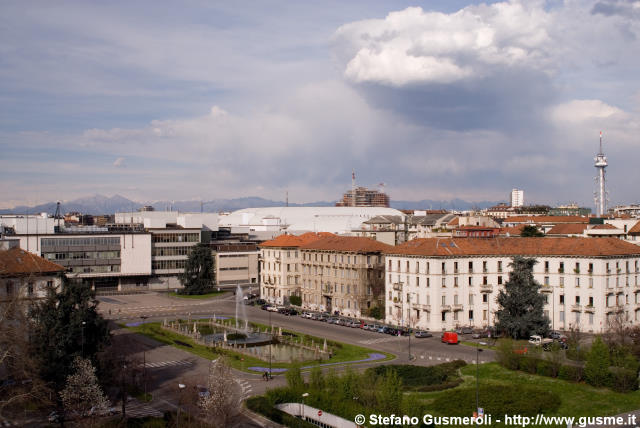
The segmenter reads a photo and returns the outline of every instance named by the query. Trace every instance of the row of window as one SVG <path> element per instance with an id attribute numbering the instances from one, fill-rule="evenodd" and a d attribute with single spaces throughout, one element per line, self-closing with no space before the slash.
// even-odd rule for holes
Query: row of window
<path id="1" fill-rule="evenodd" d="M 69 268 L 70 272 L 75 273 L 105 273 L 120 272 L 120 265 L 98 265 L 94 266 L 74 266 Z"/>
<path id="2" fill-rule="evenodd" d="M 248 270 L 248 267 L 244 266 L 246 267 L 226 267 L 220 268 L 220 271 L 233 271 Z"/>
<path id="3" fill-rule="evenodd" d="M 192 247 L 152 247 L 152 256 L 185 256 L 190 254 Z"/>
<path id="4" fill-rule="evenodd" d="M 116 259 L 120 258 L 120 251 L 92 251 L 90 252 L 79 252 L 57 253 L 44 253 L 43 257 L 48 260 L 66 260 L 89 259 Z"/>
<path id="5" fill-rule="evenodd" d="M 184 269 L 186 264 L 186 260 L 152 260 L 152 270 L 167 270 Z"/>
<path id="6" fill-rule="evenodd" d="M 43 238 L 40 244 L 44 247 L 69 246 L 83 246 L 106 245 L 120 245 L 120 237 L 85 237 L 83 238 Z"/>
<path id="7" fill-rule="evenodd" d="M 154 233 L 152 236 L 152 243 L 162 243 L 185 242 L 199 242 L 200 238 L 200 233 Z"/>
<path id="8" fill-rule="evenodd" d="M 366 260 L 366 264 L 375 264 L 382 263 L 383 256 L 379 255 L 349 255 L 339 254 L 311 253 L 303 252 L 302 255 L 303 260 L 307 261 L 326 262 L 354 264 L 361 263 Z"/>
<path id="9" fill-rule="evenodd" d="M 417 260 L 414 263 L 413 269 L 411 269 L 411 263 L 408 259 L 402 264 L 401 260 L 396 260 L 395 267 L 397 272 L 415 273 L 421 273 L 430 274 L 430 262 L 421 262 Z M 605 264 L 606 273 L 623 273 L 623 266 L 625 273 L 632 273 L 630 261 L 625 261 L 623 265 L 619 262 Z M 462 267 L 463 263 L 457 261 L 453 263 L 453 273 L 462 273 Z M 476 267 L 474 261 L 468 261 L 466 273 L 474 273 Z M 582 272 L 582 265 L 579 261 L 572 265 L 574 273 L 578 274 Z M 482 261 L 480 272 L 486 273 L 489 272 L 489 261 Z M 565 273 L 565 262 L 558 262 L 558 273 Z M 497 272 L 503 272 L 503 261 L 497 260 L 496 267 Z M 633 261 L 634 272 L 640 272 L 640 264 L 638 260 Z M 441 274 L 447 274 L 447 262 L 441 262 Z M 590 274 L 594 272 L 594 263 L 588 263 L 586 273 Z M 544 261 L 544 273 L 550 272 L 550 261 Z M 388 271 L 393 272 L 393 259 L 388 260 Z M 611 269 L 615 266 L 615 272 Z"/>

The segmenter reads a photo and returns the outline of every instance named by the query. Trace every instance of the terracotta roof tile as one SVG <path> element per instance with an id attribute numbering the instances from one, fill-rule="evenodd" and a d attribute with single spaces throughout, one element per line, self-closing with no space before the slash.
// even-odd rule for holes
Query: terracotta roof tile
<path id="1" fill-rule="evenodd" d="M 600 230 L 617 229 L 615 230 L 619 229 L 610 224 L 601 224 L 594 226 L 593 229 Z"/>
<path id="2" fill-rule="evenodd" d="M 301 246 L 322 238 L 329 236 L 333 236 L 333 234 L 326 232 L 315 233 L 311 232 L 308 232 L 298 236 L 296 235 L 283 234 L 278 236 L 272 240 L 261 243 L 259 247 L 279 247 L 292 248 Z"/>
<path id="3" fill-rule="evenodd" d="M 7 250 L 0 250 L 0 276 L 10 276 L 34 274 L 54 274 L 60 272 L 64 272 L 65 268 L 57 264 L 51 262 L 43 258 L 18 248 L 14 248 Z"/>
<path id="4" fill-rule="evenodd" d="M 630 234 L 640 234 L 640 221 L 639 221 L 627 232 Z"/>
<path id="5" fill-rule="evenodd" d="M 513 217 L 508 217 L 503 221 L 506 223 L 529 223 L 536 224 L 547 223 L 551 224 L 562 223 L 589 223 L 589 217 L 575 216 L 511 216 Z"/>
<path id="6" fill-rule="evenodd" d="M 451 220 L 448 224 L 448 226 L 458 226 L 459 224 L 459 217 L 455 217 L 455 218 Z"/>
<path id="7" fill-rule="evenodd" d="M 385 254 L 435 256 L 447 257 L 456 256 L 487 256 L 491 255 L 500 256 L 513 256 L 517 255 L 530 256 L 605 256 L 628 255 L 640 256 L 640 246 L 635 245 L 616 238 L 610 238 L 554 237 L 525 238 L 519 237 L 500 238 L 486 239 L 444 239 L 432 238 L 412 240 L 391 249 Z"/>
<path id="8" fill-rule="evenodd" d="M 499 234 L 502 235 L 506 236 L 507 234 L 510 236 L 520 236 L 521 233 L 523 229 L 526 225 L 522 224 L 521 225 L 517 225 L 512 227 L 504 227 L 500 228 L 500 230 Z"/>
<path id="9" fill-rule="evenodd" d="M 320 250 L 339 251 L 365 253 L 374 252 L 380 252 L 391 251 L 394 247 L 372 239 L 363 237 L 359 237 L 339 236 L 336 235 L 317 240 L 301 247 L 304 250 Z"/>
<path id="10" fill-rule="evenodd" d="M 584 230 L 587 229 L 587 224 L 575 223 L 566 223 L 564 224 L 558 224 L 551 228 L 547 233 L 547 235 L 570 235 L 583 234 Z"/>

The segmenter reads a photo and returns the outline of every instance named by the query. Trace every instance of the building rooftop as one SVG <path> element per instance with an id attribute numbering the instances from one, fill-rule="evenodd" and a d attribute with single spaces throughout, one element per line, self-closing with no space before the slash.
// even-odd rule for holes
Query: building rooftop
<path id="1" fill-rule="evenodd" d="M 547 223 L 545 224 L 568 223 L 589 223 L 589 218 L 580 216 L 549 216 L 541 215 L 539 216 L 512 216 L 504 219 L 504 223 L 525 223 L 540 224 Z"/>
<path id="2" fill-rule="evenodd" d="M 334 235 L 332 236 L 328 236 L 302 246 L 301 249 L 306 250 L 322 250 L 344 252 L 349 252 L 366 253 L 391 251 L 394 247 L 372 239 L 363 237 L 338 236 Z"/>
<path id="3" fill-rule="evenodd" d="M 587 223 L 564 223 L 562 224 L 558 224 L 552 227 L 547 233 L 547 235 L 582 235 L 585 229 L 587 229 Z"/>
<path id="4" fill-rule="evenodd" d="M 261 243 L 259 247 L 264 247 L 297 248 L 323 238 L 329 236 L 334 236 L 333 234 L 325 232 L 316 233 L 308 232 L 301 235 L 295 235 L 283 234 L 276 237 L 275 239 Z"/>
<path id="5" fill-rule="evenodd" d="M 636 235 L 640 234 L 640 221 L 638 221 L 628 232 L 628 234 Z"/>
<path id="6" fill-rule="evenodd" d="M 597 256 L 640 256 L 640 246 L 635 245 L 616 238 L 602 238 L 598 239 L 577 237 L 547 237 L 533 238 L 511 237 L 486 239 L 444 239 L 440 238 L 414 239 L 385 252 L 391 255 L 415 255 L 441 257 L 468 256 Z"/>
<path id="7" fill-rule="evenodd" d="M 0 250 L 0 276 L 7 277 L 46 274 L 53 274 L 66 271 L 64 267 L 49 261 L 43 258 L 18 248 L 13 248 L 9 250 Z"/>

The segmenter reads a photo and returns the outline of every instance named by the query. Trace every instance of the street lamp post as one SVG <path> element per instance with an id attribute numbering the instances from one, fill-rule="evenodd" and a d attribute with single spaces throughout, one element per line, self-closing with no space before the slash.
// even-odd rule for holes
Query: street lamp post
<path id="1" fill-rule="evenodd" d="M 177 414 L 176 427 L 178 428 L 180 423 L 180 419 L 181 401 L 182 393 L 186 386 L 185 384 L 180 383 L 178 384 L 179 392 L 179 396 Z"/>
<path id="2" fill-rule="evenodd" d="M 267 381 L 270 377 L 271 379 L 272 365 L 272 353 L 271 355 L 272 350 L 273 334 L 273 330 L 271 322 L 271 311 L 267 311 L 269 312 L 269 328 L 270 332 L 269 353 L 269 371 Z"/>
<path id="3" fill-rule="evenodd" d="M 147 386 L 146 365 L 146 348 L 144 348 L 143 351 L 143 376 L 144 390 L 144 394 L 145 400 L 147 397 Z M 149 317 L 143 314 L 140 318 L 142 319 L 142 323 L 144 324 L 145 320 Z"/>
<path id="4" fill-rule="evenodd" d="M 409 340 L 408 344 L 409 354 L 409 361 L 413 360 L 412 359 L 411 348 L 411 298 L 410 294 L 407 294 L 408 306 L 409 306 L 408 323 L 408 334 Z"/>
<path id="5" fill-rule="evenodd" d="M 476 355 L 476 412 L 478 412 L 479 408 L 479 353 L 484 351 L 479 346 L 475 349 L 477 350 Z"/>
<path id="6" fill-rule="evenodd" d="M 304 415 L 304 398 L 309 396 L 309 393 L 303 393 L 302 396 L 301 417 L 301 418 L 303 421 L 305 420 Z"/>
<path id="7" fill-rule="evenodd" d="M 81 353 L 83 359 L 84 357 L 84 328 L 87 322 L 83 321 L 81 323 Z"/>

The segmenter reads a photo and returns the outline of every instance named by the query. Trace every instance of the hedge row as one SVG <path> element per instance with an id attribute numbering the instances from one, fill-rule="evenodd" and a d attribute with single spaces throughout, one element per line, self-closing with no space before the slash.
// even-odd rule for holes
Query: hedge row
<path id="1" fill-rule="evenodd" d="M 585 380 L 583 367 L 574 365 L 564 365 L 554 364 L 548 360 L 536 357 L 514 354 L 515 356 L 501 362 L 504 367 L 513 370 L 519 370 L 527 373 L 550 377 L 556 377 L 560 379 L 575 382 L 580 382 Z M 618 392 L 629 392 L 638 389 L 638 380 L 637 373 L 632 370 L 622 368 L 612 367 L 609 371 L 609 378 L 605 385 Z"/>
<path id="2" fill-rule="evenodd" d="M 561 404 L 561 398 L 556 394 L 540 387 L 525 385 L 484 385 L 479 387 L 479 404 L 487 414 L 517 414 L 528 416 L 545 413 L 555 413 Z M 463 388 L 451 391 L 435 399 L 432 406 L 440 414 L 448 416 L 468 416 L 471 409 L 475 409 L 476 397 L 476 388 Z"/>
<path id="3" fill-rule="evenodd" d="M 460 384 L 461 380 L 458 374 L 458 370 L 467 364 L 461 360 L 454 361 L 428 367 L 408 365 L 382 365 L 371 368 L 366 371 L 373 376 L 381 376 L 388 370 L 395 371 L 399 378 L 402 380 L 403 388 L 407 390 L 420 391 L 434 391 L 452 388 Z"/>

